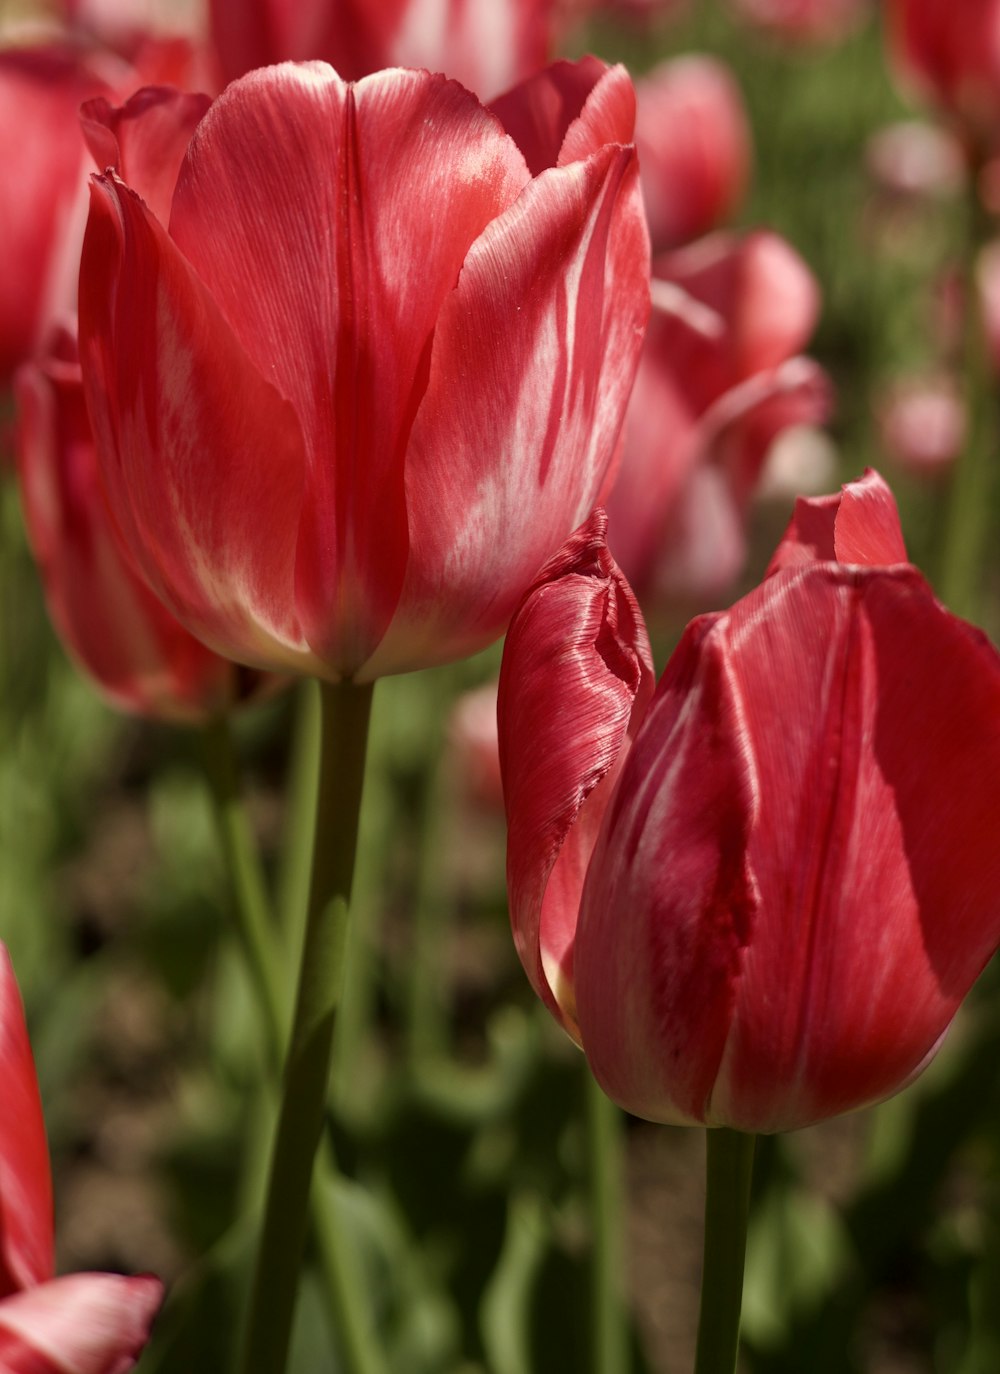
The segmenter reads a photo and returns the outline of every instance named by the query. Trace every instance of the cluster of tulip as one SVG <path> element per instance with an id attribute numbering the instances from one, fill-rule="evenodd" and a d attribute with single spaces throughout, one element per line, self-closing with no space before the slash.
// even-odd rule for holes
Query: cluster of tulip
<path id="1" fill-rule="evenodd" d="M 0 51 L 0 110 L 11 135 L 0 289 L 0 377 L 14 388 L 17 468 L 25 519 L 53 622 L 71 655 L 112 704 L 155 719 L 214 727 L 238 701 L 278 693 L 295 674 L 320 680 L 325 711 L 314 865 L 298 991 L 277 988 L 273 932 L 250 915 L 244 931 L 276 1062 L 285 1066 L 242 1368 L 283 1370 L 326 1100 L 372 683 L 472 654 L 506 636 L 490 757 L 498 750 L 508 825 L 508 891 L 515 946 L 538 997 L 583 1050 L 597 1082 L 622 1108 L 653 1121 L 757 1133 L 788 1131 L 888 1097 L 921 1072 L 1000 940 L 1000 657 L 982 632 L 945 610 L 908 559 L 893 496 L 873 470 L 834 496 L 802 495 L 760 586 L 689 625 L 657 685 L 642 611 L 719 605 L 746 565 L 748 512 L 778 435 L 828 419 L 833 388 L 805 349 L 819 313 L 819 287 L 801 257 L 775 232 L 722 230 L 746 191 L 752 157 L 748 117 L 732 76 L 709 57 L 670 59 L 637 81 L 595 57 L 549 62 L 556 45 L 594 3 L 212 3 L 207 40 L 149 35 L 80 0 L 59 40 Z M 17 988 L 6 956 L 0 963 L 0 1071 L 9 1107 L 0 1118 L 0 1368 L 110 1374 L 137 1359 L 162 1296 L 158 1279 L 91 1275 L 53 1280 L 51 1193 L 39 1098 Z M 928 0 L 891 0 L 887 28 L 901 70 L 952 114 L 984 186 L 1000 128 L 998 6 L 957 7 Z M 743 17 L 797 42 L 848 32 L 862 5 L 743 2 Z M 732 1370 L 739 1311 L 717 1368 Z"/>

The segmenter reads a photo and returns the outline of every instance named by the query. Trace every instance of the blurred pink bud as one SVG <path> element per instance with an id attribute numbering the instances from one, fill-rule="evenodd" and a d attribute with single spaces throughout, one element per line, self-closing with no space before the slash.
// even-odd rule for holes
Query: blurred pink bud
<path id="1" fill-rule="evenodd" d="M 996 241 L 981 250 L 976 266 L 976 276 L 984 335 L 994 369 L 1000 377 L 1000 241 Z"/>
<path id="2" fill-rule="evenodd" d="M 877 402 L 876 409 L 880 442 L 886 454 L 902 468 L 917 476 L 934 476 L 948 471 L 958 458 L 965 440 L 967 427 L 965 406 L 954 380 L 944 374 L 902 380 L 889 387 Z"/>
<path id="3" fill-rule="evenodd" d="M 732 213 L 742 199 L 748 179 L 751 159 L 751 134 L 741 91 L 726 65 L 710 57 L 688 56 L 664 62 L 636 82 L 637 106 L 636 136 L 644 201 L 654 249 L 675 247 L 711 230 Z"/>
<path id="4" fill-rule="evenodd" d="M 871 136 L 866 147 L 866 164 L 870 176 L 878 188 L 892 196 L 916 199 L 946 198 L 958 194 L 966 182 L 966 163 L 963 149 L 958 140 L 945 129 L 921 120 L 906 120 L 887 125 Z"/>
<path id="5" fill-rule="evenodd" d="M 467 794 L 478 804 L 491 810 L 502 809 L 503 795 L 499 760 L 496 716 L 498 683 L 494 681 L 476 689 L 466 692 L 457 700 L 451 714 L 448 731 L 449 744 L 461 784 Z"/>
<path id="6" fill-rule="evenodd" d="M 869 0 L 731 0 L 734 9 L 747 21 L 790 43 L 815 44 L 837 43 L 847 36 L 870 10 Z"/>

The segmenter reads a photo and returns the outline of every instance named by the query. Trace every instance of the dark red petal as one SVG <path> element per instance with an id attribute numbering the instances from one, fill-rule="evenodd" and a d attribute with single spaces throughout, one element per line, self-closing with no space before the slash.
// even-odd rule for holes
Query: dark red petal
<path id="1" fill-rule="evenodd" d="M 595 1075 L 609 1095 L 635 1113 L 658 1121 L 687 1123 L 705 1120 L 736 1005 L 742 957 L 757 925 L 756 901 L 745 852 L 757 802 L 753 758 L 722 642 L 724 617 L 707 616 L 693 622 L 670 662 L 629 754 L 592 858 L 584 892 L 575 952 L 577 1003 L 583 1046 Z"/>

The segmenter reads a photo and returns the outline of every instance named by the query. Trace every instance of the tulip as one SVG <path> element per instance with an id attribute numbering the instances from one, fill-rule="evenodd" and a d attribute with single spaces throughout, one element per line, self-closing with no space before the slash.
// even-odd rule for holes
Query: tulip
<path id="1" fill-rule="evenodd" d="M 185 630 L 139 577 L 116 542 L 103 494 L 73 333 L 64 327 L 55 334 L 50 351 L 36 362 L 22 366 L 14 380 L 18 416 L 16 450 L 25 522 L 33 552 L 41 571 L 50 618 L 71 657 L 112 706 L 149 717 L 184 723 L 201 723 L 222 713 L 253 684 L 229 661 L 214 654 Z"/>
<path id="2" fill-rule="evenodd" d="M 227 81 L 258 67 L 288 60 L 322 59 L 328 61 L 346 78 L 355 80 L 391 66 L 422 67 L 450 75 L 486 100 L 537 72 L 550 58 L 557 7 L 553 0 L 251 0 L 210 0 L 212 38 Z"/>
<path id="3" fill-rule="evenodd" d="M 19 993 L 7 950 L 0 943 L 0 1069 L 4 1109 L 0 1117 L 0 1367 L 6 1371 L 29 1371 L 33 1374 L 122 1374 L 131 1369 L 148 1339 L 150 1326 L 162 1300 L 162 1283 L 151 1275 L 128 1277 L 94 1272 L 53 1278 L 52 1192 L 46 1139 L 39 1092 Z"/>
<path id="4" fill-rule="evenodd" d="M 0 126 L 18 133 L 6 140 L 0 171 L 0 195 L 5 209 L 0 218 L 0 260 L 5 266 L 0 278 L 0 388 L 9 383 L 17 366 L 33 357 L 61 318 L 75 310 L 80 254 L 87 211 L 87 178 L 92 166 L 77 120 L 81 102 L 98 97 L 122 98 L 148 81 L 181 85 L 198 75 L 197 56 L 185 41 L 163 42 L 134 34 L 128 63 L 116 52 L 67 42 L 0 51 Z"/>
<path id="5" fill-rule="evenodd" d="M 933 374 L 904 379 L 889 387 L 877 403 L 877 416 L 880 444 L 887 454 L 905 470 L 916 476 L 935 476 L 948 473 L 952 469 L 962 450 L 967 431 L 966 407 L 954 379 L 946 374 Z"/>
<path id="6" fill-rule="evenodd" d="M 977 140 L 993 143 L 1000 126 L 1000 4 L 995 0 L 966 0 L 960 5 L 944 0 L 889 0 L 885 7 L 886 36 L 890 58 L 903 85 L 912 89 L 917 96 L 933 102 L 954 117 L 965 132 Z"/>
<path id="7" fill-rule="evenodd" d="M 552 562 L 515 613 L 505 650 L 499 697 L 500 748 L 509 825 L 508 878 L 515 943 L 537 992 L 582 1046 L 598 1082 L 622 1107 L 655 1121 L 732 1127 L 750 1133 L 792 1129 L 882 1099 L 907 1084 L 931 1058 L 964 996 L 1000 942 L 1000 850 L 995 842 L 1000 755 L 1000 657 L 982 634 L 944 609 L 906 556 L 894 501 L 882 479 L 872 472 L 834 497 L 801 500 L 763 583 L 728 611 L 693 620 L 646 707 L 645 635 L 594 519 Z"/>
<path id="8" fill-rule="evenodd" d="M 644 200 L 653 248 L 674 248 L 713 229 L 735 210 L 745 192 L 751 159 L 751 136 L 746 111 L 738 85 L 724 63 L 704 56 L 688 56 L 663 62 L 637 82 L 636 142 L 639 155 Z"/>
<path id="9" fill-rule="evenodd" d="M 621 468 L 607 502 L 612 548 L 640 600 L 716 600 L 743 565 L 745 513 L 771 443 L 787 426 L 822 422 L 830 409 L 830 387 L 818 366 L 798 354 L 812 332 L 818 312 L 819 292 L 812 274 L 791 247 L 777 235 L 762 231 L 740 237 L 719 234 L 657 259 L 654 268 L 654 309 L 626 421 Z"/>
<path id="10" fill-rule="evenodd" d="M 458 84 L 424 72 L 387 71 L 350 86 L 322 63 L 267 68 L 232 84 L 200 123 L 185 153 L 170 206 L 169 229 L 115 172 L 96 178 L 81 270 L 81 361 L 109 502 L 132 559 L 177 618 L 213 649 L 242 663 L 358 682 L 468 654 L 497 638 L 537 568 L 591 509 L 607 478 L 638 356 L 648 305 L 648 251 L 631 136 L 635 99 L 625 71 L 589 60 L 556 66 L 488 112 Z M 521 147 L 503 130 L 502 120 L 517 128 Z"/>

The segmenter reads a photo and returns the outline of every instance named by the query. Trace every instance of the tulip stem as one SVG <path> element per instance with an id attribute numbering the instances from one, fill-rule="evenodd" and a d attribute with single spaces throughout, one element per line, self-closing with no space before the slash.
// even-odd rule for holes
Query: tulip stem
<path id="1" fill-rule="evenodd" d="M 372 685 L 321 684 L 321 729 L 320 766 L 309 895 L 295 1009 L 270 1168 L 268 1190 L 239 1367 L 247 1374 L 282 1374 L 286 1363 L 305 1237 L 313 1165 L 324 1122 L 336 1011 L 340 998 L 348 908 L 353 875 L 372 692 Z"/>
<path id="2" fill-rule="evenodd" d="M 753 1135 L 722 1128 L 713 1128 L 706 1131 L 707 1169 L 703 1274 L 695 1374 L 734 1374 L 738 1352 L 749 1203 L 755 1140 Z"/>
<path id="3" fill-rule="evenodd" d="M 239 781 L 228 717 L 218 716 L 207 725 L 203 732 L 205 771 L 212 800 L 217 833 L 232 892 L 232 909 L 236 930 L 264 1017 L 269 1065 L 275 1072 L 279 1071 L 287 1033 L 287 1008 L 283 981 L 284 957 L 272 919 L 263 878 L 241 801 Z"/>
<path id="4" fill-rule="evenodd" d="M 592 1243 L 591 1256 L 591 1351 L 593 1374 L 625 1374 L 629 1367 L 629 1334 L 622 1292 L 624 1215 L 622 1177 L 623 1151 L 623 1124 L 620 1110 L 603 1092 L 590 1072 L 585 1069 Z"/>

